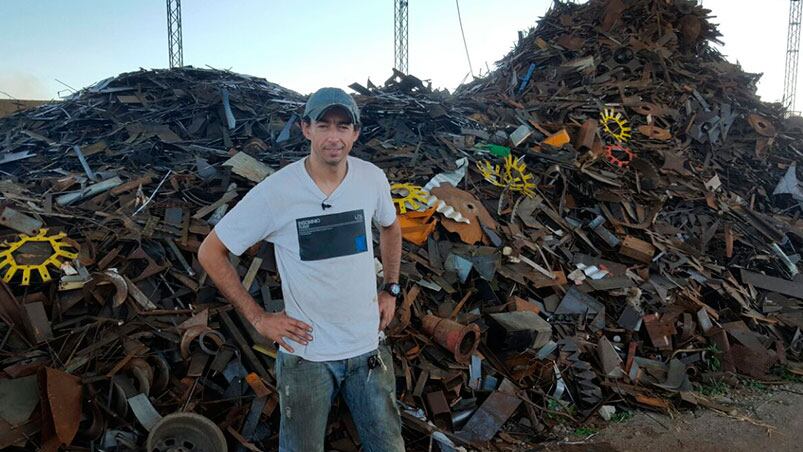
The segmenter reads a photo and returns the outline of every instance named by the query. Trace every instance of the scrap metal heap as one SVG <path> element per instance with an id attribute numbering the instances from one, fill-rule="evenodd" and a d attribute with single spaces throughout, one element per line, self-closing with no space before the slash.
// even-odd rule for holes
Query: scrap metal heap
<path id="1" fill-rule="evenodd" d="M 520 449 L 560 436 L 566 427 L 610 419 L 617 409 L 668 410 L 698 406 L 731 411 L 699 389 L 718 380 L 732 385 L 747 377 L 770 383 L 801 374 L 803 277 L 799 273 L 803 238 L 803 194 L 797 172 L 803 127 L 797 119 L 784 120 L 781 105 L 762 103 L 755 94 L 756 75 L 744 73 L 708 44 L 719 36 L 703 8 L 690 1 L 607 0 L 578 5 L 557 2 L 491 73 L 450 93 L 435 92 L 418 78 L 397 72 L 382 86 L 353 84 L 365 123 L 353 154 L 381 166 L 389 176 L 405 239 L 401 282 L 405 289 L 396 317 L 385 333 L 394 352 L 399 403 L 409 450 Z M 0 447 L 56 449 L 61 445 L 109 450 L 189 448 L 226 442 L 231 450 L 271 450 L 277 448 L 278 402 L 272 364 L 276 349 L 247 325 L 211 284 L 194 257 L 205 234 L 256 183 L 308 152 L 297 124 L 305 97 L 258 78 L 190 68 L 133 72 L 103 81 L 67 99 L 0 119 L 0 259 L 0 401 Z M 260 244 L 232 260 L 253 296 L 271 312 L 282 310 L 281 290 L 270 244 Z M 328 432 L 330 450 L 356 450 L 359 440 L 344 403 L 337 401 Z"/>

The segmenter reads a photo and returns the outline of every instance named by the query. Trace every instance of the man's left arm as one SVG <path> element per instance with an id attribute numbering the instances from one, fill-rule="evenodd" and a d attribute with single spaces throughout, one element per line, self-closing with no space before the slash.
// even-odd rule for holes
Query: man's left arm
<path id="1" fill-rule="evenodd" d="M 395 283 L 399 283 L 399 278 L 402 243 L 402 235 L 400 225 L 397 218 L 392 224 L 386 227 L 380 226 L 379 243 L 384 279 L 384 284 Z M 395 313 L 396 305 L 396 297 L 384 290 L 381 290 L 378 295 L 378 300 L 380 315 L 380 330 L 384 330 L 386 326 L 390 323 Z"/>

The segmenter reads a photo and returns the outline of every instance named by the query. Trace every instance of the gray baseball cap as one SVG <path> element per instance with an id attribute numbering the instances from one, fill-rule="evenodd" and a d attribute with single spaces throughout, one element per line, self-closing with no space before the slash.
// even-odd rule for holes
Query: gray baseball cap
<path id="1" fill-rule="evenodd" d="M 309 97 L 306 104 L 304 112 L 304 118 L 311 120 L 318 120 L 329 108 L 336 107 L 341 107 L 350 114 L 355 125 L 360 124 L 359 108 L 353 98 L 340 88 L 325 87 L 318 90 Z"/>

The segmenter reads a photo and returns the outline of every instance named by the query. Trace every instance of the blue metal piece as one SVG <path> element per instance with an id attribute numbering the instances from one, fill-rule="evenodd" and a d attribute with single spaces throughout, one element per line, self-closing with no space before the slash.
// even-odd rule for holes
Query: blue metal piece
<path id="1" fill-rule="evenodd" d="M 471 358 L 469 369 L 470 376 L 468 386 L 472 389 L 476 391 L 480 390 L 482 382 L 481 369 L 481 359 L 479 355 L 473 354 Z"/>
<path id="2" fill-rule="evenodd" d="M 465 283 L 473 266 L 472 261 L 462 256 L 451 254 L 447 258 L 444 267 L 448 270 L 456 272 L 462 284 Z"/>
<path id="3" fill-rule="evenodd" d="M 81 151 L 79 145 L 73 145 L 73 149 L 77 156 L 85 172 L 90 180 L 95 181 L 98 179 L 97 175 L 93 172 L 87 161 L 85 157 Z"/>
<path id="4" fill-rule="evenodd" d="M 486 391 L 492 391 L 496 390 L 498 383 L 498 379 L 490 375 L 486 375 L 482 383 L 481 390 Z"/>
<path id="5" fill-rule="evenodd" d="M 290 138 L 291 129 L 294 124 L 298 118 L 297 114 L 293 113 L 291 117 L 285 124 L 276 141 L 278 143 L 286 141 Z"/>
<path id="6" fill-rule="evenodd" d="M 536 67 L 536 63 L 531 63 L 526 74 L 522 80 L 520 85 L 517 91 L 517 94 L 520 94 L 524 90 L 531 78 Z"/>
<path id="7" fill-rule="evenodd" d="M 231 108 L 228 89 L 224 87 L 221 91 L 222 100 L 223 104 L 224 112 L 226 117 L 228 129 L 230 130 L 234 129 L 236 125 L 236 121 Z"/>

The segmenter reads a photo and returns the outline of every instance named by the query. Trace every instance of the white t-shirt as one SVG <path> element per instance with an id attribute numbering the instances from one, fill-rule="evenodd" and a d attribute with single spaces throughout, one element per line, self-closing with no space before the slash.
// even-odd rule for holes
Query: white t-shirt
<path id="1" fill-rule="evenodd" d="M 255 243 L 264 240 L 274 243 L 277 265 L 281 278 L 286 314 L 312 326 L 314 339 L 305 346 L 286 338 L 294 350 L 294 354 L 311 361 L 325 361 L 351 358 L 375 349 L 378 345 L 379 316 L 371 225 L 371 218 L 384 227 L 392 224 L 396 217 L 387 178 L 381 169 L 368 162 L 349 156 L 347 174 L 335 191 L 327 198 L 310 177 L 302 159 L 286 166 L 252 188 L 243 198 L 214 228 L 222 243 L 235 255 L 239 255 Z"/>

